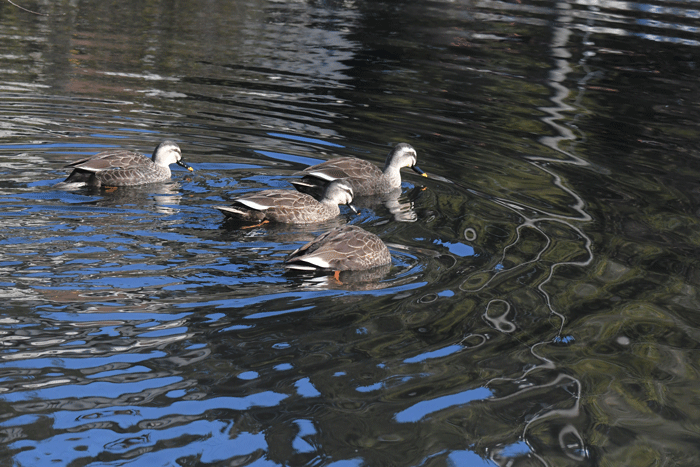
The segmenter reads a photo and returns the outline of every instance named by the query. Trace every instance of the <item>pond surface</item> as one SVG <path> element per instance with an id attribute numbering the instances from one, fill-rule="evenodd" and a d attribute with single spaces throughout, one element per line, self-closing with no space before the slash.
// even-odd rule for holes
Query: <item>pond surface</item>
<path id="1" fill-rule="evenodd" d="M 700 108 L 698 3 L 694 1 L 617 2 L 466 1 L 170 2 L 42 1 L 21 5 L 46 17 L 0 2 L 0 465 L 155 466 L 236 465 L 273 466 L 643 466 L 700 465 Z M 318 225 L 243 229 L 226 222 L 216 207 L 242 193 L 271 187 L 287 189 L 295 171 L 335 156 L 356 156 L 381 165 L 390 149 L 400 141 L 414 145 L 427 180 L 405 169 L 400 196 L 359 202 L 360 216 L 343 207 L 341 217 Z M 282 261 L 291 252 L 330 227 L 354 223 L 378 235 L 391 247 L 392 269 L 378 280 L 357 281 L 285 272 Z M 177 141 L 194 174 L 174 166 L 172 182 L 119 190 L 60 190 L 52 186 L 66 177 L 65 163 L 118 146 L 150 154 L 165 138 Z"/>

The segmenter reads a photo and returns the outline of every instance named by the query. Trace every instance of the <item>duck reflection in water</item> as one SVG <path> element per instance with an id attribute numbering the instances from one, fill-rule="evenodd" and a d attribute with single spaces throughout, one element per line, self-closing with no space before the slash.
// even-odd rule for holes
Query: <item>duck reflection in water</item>
<path id="1" fill-rule="evenodd" d="M 394 221 L 399 222 L 415 222 L 419 219 L 415 209 L 413 200 L 424 188 L 420 187 L 412 190 L 404 194 L 400 187 L 389 192 L 380 194 L 375 197 L 367 197 L 357 198 L 355 202 L 356 207 L 370 209 L 377 206 L 377 204 L 382 204 L 389 212 L 392 216 Z"/>

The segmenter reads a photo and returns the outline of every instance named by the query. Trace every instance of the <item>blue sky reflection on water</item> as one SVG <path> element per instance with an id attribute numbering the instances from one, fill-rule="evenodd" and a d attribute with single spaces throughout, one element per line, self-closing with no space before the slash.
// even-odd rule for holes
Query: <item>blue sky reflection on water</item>
<path id="1" fill-rule="evenodd" d="M 419 422 L 424 418 L 436 412 L 452 408 L 456 408 L 476 400 L 482 400 L 486 399 L 492 395 L 491 391 L 485 388 L 478 388 L 470 390 L 464 391 L 458 394 L 454 394 L 440 397 L 430 400 L 420 401 L 394 415 L 397 422 L 402 423 Z"/>
<path id="2" fill-rule="evenodd" d="M 30 389 L 26 392 L 19 392 L 8 394 L 0 394 L 0 399 L 12 403 L 24 402 L 36 400 L 54 400 L 75 397 L 77 393 L 82 397 L 94 397 L 101 396 L 109 398 L 116 398 L 127 393 L 136 393 L 150 388 L 161 387 L 181 381 L 181 377 L 167 377 L 163 378 L 146 379 L 142 381 L 131 383 L 115 383 L 95 382 L 78 386 L 66 385 L 67 380 L 56 381 L 65 385 L 54 387 L 49 387 L 38 389 Z"/>
<path id="3" fill-rule="evenodd" d="M 478 4 L 406 2 L 180 2 L 175 9 L 155 1 L 149 8 L 127 1 L 118 8 L 99 2 L 39 5 L 48 17 L 25 14 L 6 2 L 0 4 L 0 63 L 0 268 L 5 277 L 0 288 L 0 439 L 0 465 L 195 464 L 360 466 L 365 465 L 626 465 L 630 459 L 685 465 L 700 465 L 696 372 L 698 275 L 694 261 L 700 248 L 698 122 L 698 27 L 693 2 L 679 4 L 483 2 Z M 404 168 L 401 192 L 365 202 L 358 217 L 347 212 L 324 225 L 242 227 L 225 222 L 215 207 L 242 193 L 270 188 L 291 189 L 292 174 L 305 166 L 340 156 L 360 157 L 382 166 L 388 150 L 401 141 L 414 145 L 425 179 Z M 107 148 L 137 149 L 147 154 L 165 138 L 177 141 L 194 174 L 174 166 L 171 182 L 130 189 L 62 191 L 52 185 L 66 177 L 65 163 Z M 387 275 L 369 280 L 284 272 L 284 256 L 327 229 L 350 222 L 375 233 L 388 243 L 394 260 Z"/>

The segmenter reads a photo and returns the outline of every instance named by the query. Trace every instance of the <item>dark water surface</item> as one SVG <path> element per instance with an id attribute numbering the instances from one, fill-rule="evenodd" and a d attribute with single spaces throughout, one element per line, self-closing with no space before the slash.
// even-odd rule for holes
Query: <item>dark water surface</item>
<path id="1" fill-rule="evenodd" d="M 700 134 L 700 4 L 696 1 L 617 2 L 465 1 L 172 2 L 128 1 L 23 2 L 25 7 L 51 16 L 34 16 L 3 1 L 0 12 L 0 465 L 135 466 L 218 465 L 293 466 L 700 466 Z M 405 170 L 401 196 L 363 205 L 359 217 L 344 209 L 340 218 L 317 226 L 240 228 L 226 224 L 215 207 L 240 193 L 268 187 L 286 187 L 293 171 L 339 155 L 357 156 L 379 164 L 398 141 L 413 144 L 429 180 Z M 351 221 L 381 236 L 390 246 L 394 265 L 384 278 L 365 283 L 286 273 L 281 264 L 285 256 L 320 232 Z M 175 168 L 171 182 L 131 189 L 60 191 L 52 186 L 67 176 L 63 164 L 108 148 L 123 147 L 149 153 L 163 139 L 177 140 L 195 173 Z"/>

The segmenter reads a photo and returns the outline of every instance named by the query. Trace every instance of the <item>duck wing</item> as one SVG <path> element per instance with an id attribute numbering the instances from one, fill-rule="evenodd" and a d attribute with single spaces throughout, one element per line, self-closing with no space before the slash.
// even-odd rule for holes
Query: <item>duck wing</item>
<path id="1" fill-rule="evenodd" d="M 126 169 L 138 169 L 150 167 L 154 164 L 151 159 L 137 152 L 124 150 L 115 150 L 111 151 L 105 151 L 97 154 L 71 163 L 65 166 L 67 168 L 77 169 L 95 173 L 109 170 Z"/>
<path id="2" fill-rule="evenodd" d="M 376 235 L 370 233 L 359 227 L 352 225 L 347 225 L 329 231 L 291 253 L 285 262 L 289 268 L 296 269 L 360 270 L 391 263 L 391 257 L 387 247 Z"/>
<path id="3" fill-rule="evenodd" d="M 244 205 L 252 209 L 263 211 L 282 208 L 289 209 L 298 209 L 309 205 L 312 200 L 316 205 L 318 202 L 309 198 L 309 196 L 294 190 L 274 189 L 247 194 L 241 197 L 234 199 L 234 202 Z"/>
<path id="4" fill-rule="evenodd" d="M 352 157 L 340 157 L 306 168 L 296 174 L 304 176 L 309 175 L 329 181 L 344 178 L 357 178 L 361 179 L 381 177 L 382 172 L 376 165 L 364 160 Z"/>
<path id="5" fill-rule="evenodd" d="M 273 189 L 250 193 L 234 199 L 231 207 L 215 207 L 228 216 L 248 220 L 261 221 L 265 219 L 272 221 L 286 223 L 306 223 L 314 221 L 319 211 L 323 209 L 323 205 L 310 196 L 294 190 Z"/>

